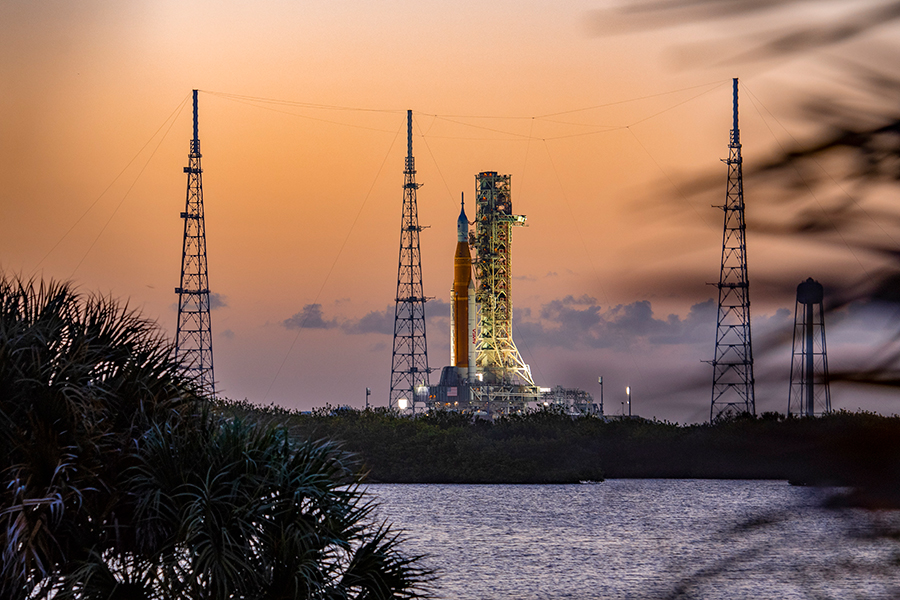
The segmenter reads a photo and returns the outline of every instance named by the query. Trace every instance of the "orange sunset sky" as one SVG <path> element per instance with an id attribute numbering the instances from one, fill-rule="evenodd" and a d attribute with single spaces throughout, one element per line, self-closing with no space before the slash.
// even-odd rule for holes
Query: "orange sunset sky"
<path id="1" fill-rule="evenodd" d="M 791 330 L 796 284 L 808 277 L 845 283 L 878 267 L 882 259 L 837 242 L 799 241 L 762 226 L 780 215 L 772 187 L 751 169 L 776 151 L 816 132 L 800 107 L 816 94 L 875 103 L 835 73 L 830 61 L 880 49 L 898 34 L 891 23 L 824 50 L 758 58 L 744 55 L 767 31 L 793 23 L 838 23 L 849 3 L 808 2 L 736 17 L 689 20 L 664 27 L 636 27 L 610 3 L 592 1 L 409 2 L 277 1 L 3 1 L 0 10 L 0 265 L 7 274 L 74 280 L 81 290 L 121 296 L 174 337 L 187 164 L 191 127 L 190 92 L 198 88 L 210 283 L 217 305 L 212 315 L 216 380 L 223 396 L 306 410 L 327 403 L 362 407 L 369 386 L 373 405 L 388 403 L 407 109 L 413 109 L 419 212 L 423 263 L 430 365 L 437 368 L 449 363 L 449 298 L 460 193 L 465 192 L 470 219 L 475 174 L 488 169 L 511 174 L 514 211 L 528 216 L 528 227 L 516 230 L 513 248 L 515 340 L 541 386 L 581 387 L 599 397 L 598 375 L 604 376 L 607 414 L 619 413 L 627 384 L 632 386 L 635 414 L 686 422 L 708 419 L 714 337 L 715 301 L 722 237 L 722 200 L 731 112 L 731 78 L 739 76 L 754 343 Z M 857 364 L 884 339 L 891 315 L 839 316 L 828 332 L 831 367 Z M 787 410 L 790 339 L 757 352 L 757 411 Z M 898 411 L 893 396 L 858 388 L 834 388 L 834 408 Z M 831 200 L 800 188 L 795 193 L 813 210 Z M 898 232 L 881 225 L 864 234 L 900 240 Z M 864 201 L 889 204 L 889 192 Z"/>

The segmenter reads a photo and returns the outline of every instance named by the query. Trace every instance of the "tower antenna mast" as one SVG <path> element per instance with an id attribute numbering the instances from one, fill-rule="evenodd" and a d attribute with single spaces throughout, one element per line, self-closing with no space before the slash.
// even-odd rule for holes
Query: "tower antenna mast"
<path id="1" fill-rule="evenodd" d="M 202 184 L 201 156 L 198 129 L 198 90 L 193 90 L 193 137 L 190 144 L 189 165 L 183 169 L 187 176 L 186 210 L 180 214 L 184 222 L 184 229 L 180 284 L 175 290 L 178 295 L 178 315 L 176 335 L 176 356 L 182 361 L 188 374 L 197 384 L 201 392 L 210 397 L 215 396 L 215 383 L 213 367 L 212 341 L 205 227 Z"/>
<path id="2" fill-rule="evenodd" d="M 720 207 L 724 212 L 724 225 L 720 277 L 717 286 L 719 290 L 716 337 L 710 418 L 711 422 L 745 413 L 755 415 L 755 399 L 750 317 L 749 283 L 747 270 L 741 148 L 738 118 L 738 78 L 733 78 L 733 126 L 730 136 L 727 185 L 725 204 Z"/>
<path id="3" fill-rule="evenodd" d="M 408 131 L 404 175 L 404 190 L 394 328 L 391 381 L 389 407 L 403 409 L 410 408 L 414 411 L 419 387 L 428 386 L 430 369 L 428 365 L 425 312 L 425 297 L 422 279 L 421 256 L 419 235 L 423 227 L 419 226 L 417 211 L 416 190 L 421 186 L 415 182 L 415 163 L 412 151 L 412 110 L 407 110 Z"/>

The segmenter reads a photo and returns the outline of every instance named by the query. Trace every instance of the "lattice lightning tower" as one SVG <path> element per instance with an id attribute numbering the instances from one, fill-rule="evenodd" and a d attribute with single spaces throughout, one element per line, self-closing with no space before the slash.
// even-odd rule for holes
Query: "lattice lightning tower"
<path id="1" fill-rule="evenodd" d="M 425 297 L 423 288 L 419 234 L 423 228 L 419 226 L 417 213 L 416 190 L 421 186 L 415 182 L 415 163 L 412 151 L 412 110 L 407 112 L 408 135 L 404 174 L 404 191 L 394 329 L 391 383 L 389 407 L 403 408 L 401 400 L 414 410 L 419 386 L 428 386 L 430 369 L 428 365 L 425 314 Z"/>
<path id="2" fill-rule="evenodd" d="M 499 175 L 496 171 L 480 172 L 476 177 L 476 222 L 474 240 L 476 255 L 474 266 L 477 280 L 476 302 L 478 310 L 478 327 L 479 335 L 476 345 L 476 365 L 478 372 L 483 374 L 484 384 L 515 384 L 535 386 L 530 368 L 522 359 L 512 338 L 511 257 L 512 228 L 525 225 L 525 216 L 512 213 L 509 175 Z"/>
<path id="3" fill-rule="evenodd" d="M 733 80 L 733 127 L 729 146 L 727 191 L 724 205 L 720 207 L 724 212 L 724 226 L 720 278 L 717 285 L 719 292 L 714 368 L 710 420 L 714 421 L 721 418 L 743 413 L 755 414 L 755 400 L 750 318 L 749 284 L 747 271 L 741 149 L 738 120 L 738 78 Z"/>
<path id="4" fill-rule="evenodd" d="M 176 335 L 176 355 L 182 360 L 188 374 L 196 381 L 202 392 L 210 396 L 215 396 L 215 383 L 213 367 L 212 341 L 206 243 L 202 185 L 201 153 L 198 132 L 198 91 L 193 89 L 193 138 L 190 145 L 189 166 L 184 168 L 187 178 L 186 209 L 180 214 L 184 221 L 184 230 L 180 285 L 175 291 L 178 295 L 178 321 Z"/>

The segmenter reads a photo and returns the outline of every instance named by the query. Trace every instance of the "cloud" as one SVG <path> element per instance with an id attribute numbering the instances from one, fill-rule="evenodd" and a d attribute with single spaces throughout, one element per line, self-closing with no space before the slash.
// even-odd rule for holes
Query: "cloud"
<path id="1" fill-rule="evenodd" d="M 234 339 L 235 335 L 234 331 L 230 329 L 227 329 L 219 333 L 220 336 L 224 338 L 229 340 Z"/>
<path id="2" fill-rule="evenodd" d="M 515 280 L 534 282 L 546 278 L 554 278 L 559 276 L 557 272 L 553 271 L 548 271 L 545 275 L 541 276 L 527 275 L 520 275 L 511 277 Z"/>
<path id="3" fill-rule="evenodd" d="M 435 319 L 439 320 L 441 319 L 445 319 L 449 320 L 450 314 L 450 303 L 438 298 L 430 300 L 426 305 L 426 319 L 430 320 Z"/>
<path id="4" fill-rule="evenodd" d="M 389 335 L 393 335 L 395 315 L 395 306 L 391 305 L 380 311 L 371 311 L 358 320 L 345 320 L 340 325 L 341 329 L 347 334 L 362 334 L 375 333 Z M 450 309 L 449 303 L 439 299 L 432 299 L 426 303 L 425 308 L 426 323 L 433 321 L 441 322 L 449 319 Z"/>
<path id="5" fill-rule="evenodd" d="M 227 298 L 225 295 L 214 292 L 210 292 L 209 297 L 209 306 L 211 310 L 227 307 Z"/>
<path id="6" fill-rule="evenodd" d="M 600 309 L 595 298 L 585 295 L 578 298 L 569 295 L 561 299 L 552 301 L 542 306 L 539 312 L 541 320 L 557 323 L 561 327 L 567 329 L 584 329 L 592 327 L 600 321 L 599 313 Z"/>
<path id="7" fill-rule="evenodd" d="M 539 308 L 521 307 L 515 311 L 514 337 L 533 349 L 544 348 L 588 349 L 629 348 L 639 345 L 652 346 L 674 346 L 682 344 L 714 344 L 716 322 L 716 304 L 713 298 L 693 305 L 685 316 L 671 314 L 663 318 L 655 316 L 650 300 L 641 300 L 604 309 L 594 297 L 586 294 L 579 296 L 570 295 L 544 303 Z M 281 323 L 286 329 L 339 329 L 347 335 L 377 334 L 390 337 L 394 331 L 395 306 L 389 305 L 382 310 L 370 311 L 357 320 L 338 317 L 326 318 L 320 304 L 308 304 L 301 311 Z M 788 309 L 783 308 L 771 315 L 753 315 L 754 332 L 761 335 L 790 333 L 792 315 Z M 426 305 L 426 316 L 429 333 L 449 326 L 450 303 L 440 299 L 432 299 Z"/>
<path id="8" fill-rule="evenodd" d="M 542 305 L 535 319 L 529 310 L 520 311 L 525 318 L 516 325 L 516 337 L 520 336 L 532 347 L 599 348 L 628 347 L 638 343 L 661 345 L 707 342 L 714 339 L 716 305 L 712 299 L 693 305 L 685 318 L 674 314 L 662 319 L 655 318 L 650 301 L 644 300 L 617 306 L 604 310 L 593 297 L 586 295 L 578 297 L 570 295 Z"/>
<path id="9" fill-rule="evenodd" d="M 770 315 L 751 315 L 752 326 L 768 331 L 773 330 L 790 330 L 792 325 L 794 316 L 788 308 L 778 308 L 774 314 Z"/>
<path id="10" fill-rule="evenodd" d="M 389 306 L 381 311 L 371 311 L 361 318 L 357 320 L 348 320 L 341 324 L 341 329 L 348 334 L 358 334 L 377 333 L 391 335 L 393 332 L 395 306 Z"/>
<path id="11" fill-rule="evenodd" d="M 664 345 L 700 342 L 707 343 L 714 339 L 715 319 L 715 304 L 712 299 L 694 305 L 683 319 L 676 314 L 660 320 L 654 316 L 650 301 L 645 300 L 617 306 L 604 310 L 591 295 L 576 296 L 569 295 L 544 304 L 538 309 L 523 307 L 517 308 L 514 335 L 533 347 L 596 348 L 627 347 L 637 343 Z M 377 334 L 391 336 L 394 330 L 395 306 L 390 305 L 381 310 L 369 312 L 359 319 L 325 318 L 320 304 L 312 304 L 282 323 L 287 328 L 339 329 L 349 335 Z M 432 299 L 426 305 L 426 317 L 429 330 L 449 327 L 450 303 L 440 299 Z M 783 321 L 785 316 L 778 312 L 779 321 Z"/>
<path id="12" fill-rule="evenodd" d="M 321 304 L 309 304 L 304 306 L 302 311 L 283 321 L 282 324 L 285 328 L 290 329 L 306 328 L 311 329 L 330 329 L 338 326 L 337 320 L 326 321 L 323 317 Z"/>
<path id="13" fill-rule="evenodd" d="M 214 292 L 210 292 L 209 297 L 209 306 L 210 310 L 228 307 L 227 296 Z M 170 309 L 176 313 L 178 310 L 178 302 L 177 300 L 170 305 Z"/>

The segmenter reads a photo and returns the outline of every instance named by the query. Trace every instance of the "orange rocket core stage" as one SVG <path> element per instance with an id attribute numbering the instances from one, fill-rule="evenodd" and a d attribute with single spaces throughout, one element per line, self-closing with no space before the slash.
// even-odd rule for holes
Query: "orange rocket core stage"
<path id="1" fill-rule="evenodd" d="M 464 209 L 464 198 L 461 197 L 461 210 L 457 222 L 457 245 L 454 261 L 454 279 L 451 303 L 451 365 L 456 367 L 461 377 L 465 378 L 470 376 L 469 372 L 470 362 L 474 363 L 474 340 L 469 340 L 469 334 L 473 324 L 470 320 L 470 312 L 474 313 L 474 292 L 472 277 L 472 260 L 469 245 L 468 221 Z"/>
<path id="2" fill-rule="evenodd" d="M 453 290 L 454 312 L 454 363 L 457 368 L 468 367 L 468 325 L 469 321 L 468 312 L 468 297 L 471 275 L 472 261 L 468 241 L 458 241 L 454 261 L 454 279 Z"/>

